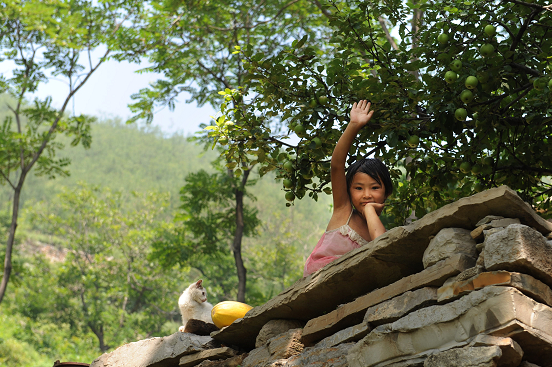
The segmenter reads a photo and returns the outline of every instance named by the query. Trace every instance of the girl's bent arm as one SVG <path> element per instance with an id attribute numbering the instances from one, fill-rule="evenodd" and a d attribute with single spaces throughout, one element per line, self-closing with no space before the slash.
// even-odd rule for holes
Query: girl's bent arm
<path id="1" fill-rule="evenodd" d="M 353 141 L 360 130 L 364 126 L 369 122 L 374 112 L 370 110 L 371 104 L 364 99 L 358 103 L 354 103 L 350 113 L 351 120 L 343 134 L 338 141 L 332 155 L 331 164 L 331 177 L 333 201 L 334 211 L 342 209 L 350 210 L 350 200 L 347 188 L 345 173 L 345 166 L 347 155 Z"/>
<path id="2" fill-rule="evenodd" d="M 384 204 L 374 203 L 368 203 L 364 208 L 364 216 L 366 220 L 371 239 L 372 241 L 381 235 L 386 232 L 386 229 L 382 223 L 379 215 L 383 209 Z"/>

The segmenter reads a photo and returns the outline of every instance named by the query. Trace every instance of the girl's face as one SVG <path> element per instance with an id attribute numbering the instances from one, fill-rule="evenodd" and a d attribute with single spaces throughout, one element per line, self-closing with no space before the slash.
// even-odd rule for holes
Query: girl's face
<path id="1" fill-rule="evenodd" d="M 358 211 L 362 213 L 364 212 L 363 208 L 368 203 L 384 203 L 386 198 L 384 185 L 377 183 L 377 181 L 367 174 L 362 172 L 357 172 L 353 177 L 352 183 L 350 187 L 350 194 L 353 205 Z"/>

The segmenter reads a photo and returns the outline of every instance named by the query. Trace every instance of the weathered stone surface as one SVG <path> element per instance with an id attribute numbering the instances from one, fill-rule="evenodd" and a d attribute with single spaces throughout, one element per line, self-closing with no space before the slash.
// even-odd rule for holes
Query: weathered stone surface
<path id="1" fill-rule="evenodd" d="M 333 347 L 317 347 L 307 348 L 300 354 L 292 357 L 287 360 L 283 367 L 304 367 L 308 366 L 323 367 L 347 367 L 347 354 L 353 343 L 346 343 Z"/>
<path id="2" fill-rule="evenodd" d="M 177 365 L 182 356 L 202 351 L 206 349 L 216 348 L 221 345 L 208 336 L 200 336 L 187 333 L 178 332 L 169 336 L 152 338 L 139 341 L 123 345 L 112 352 L 104 354 L 92 362 L 91 367 L 160 367 Z"/>
<path id="3" fill-rule="evenodd" d="M 420 308 L 428 306 L 437 303 L 437 287 L 425 287 L 420 289 L 406 292 L 401 295 L 384 302 L 378 304 L 367 309 L 364 319 L 364 322 L 374 326 L 376 326 L 395 321 L 407 314 Z"/>
<path id="4" fill-rule="evenodd" d="M 520 365 L 524 353 L 519 344 L 512 339 L 481 334 L 476 336 L 474 340 L 468 345 L 471 347 L 496 346 L 500 348 L 502 353 L 501 357 L 497 361 L 497 365 L 501 367 L 517 367 Z"/>
<path id="5" fill-rule="evenodd" d="M 448 282 L 438 289 L 438 300 L 443 301 L 466 293 L 481 288 L 492 285 L 513 287 L 539 302 L 544 303 L 552 307 L 552 289 L 540 281 L 528 275 L 519 273 L 503 271 L 496 271 L 494 272 L 485 272 L 463 281 Z"/>
<path id="6" fill-rule="evenodd" d="M 328 314 L 313 319 L 308 322 L 303 330 L 303 335 L 302 340 L 305 345 L 311 345 L 317 341 L 347 327 L 358 324 L 361 322 L 368 308 L 382 302 L 408 291 L 417 289 L 426 286 L 439 286 L 449 277 L 457 274 L 474 265 L 475 260 L 462 254 L 457 254 L 446 260 L 444 260 L 418 273 L 404 278 L 388 286 L 376 290 L 368 294 L 358 298 L 354 301 L 343 305 Z"/>
<path id="7" fill-rule="evenodd" d="M 304 322 L 297 320 L 283 320 L 279 319 L 277 320 L 272 320 L 265 324 L 261 329 L 256 339 L 255 347 L 258 348 L 266 343 L 270 339 L 278 335 L 286 332 L 291 329 L 302 328 L 305 324 Z"/>
<path id="8" fill-rule="evenodd" d="M 200 363 L 206 360 L 211 359 L 226 359 L 235 355 L 236 351 L 230 348 L 226 347 L 211 349 L 188 355 L 181 357 L 178 366 L 181 367 L 190 367 L 195 366 Z"/>
<path id="9" fill-rule="evenodd" d="M 486 237 L 484 249 L 484 259 L 486 270 L 506 270 L 524 273 L 531 275 L 552 287 L 552 248 L 541 234 L 529 227 L 519 224 L 514 224 L 501 231 Z"/>
<path id="10" fill-rule="evenodd" d="M 408 226 L 394 228 L 377 238 L 368 245 L 352 251 L 307 277 L 302 279 L 263 305 L 250 310 L 245 317 L 222 330 L 211 334 L 213 338 L 231 345 L 235 343 L 252 348 L 262 326 L 272 319 L 296 319 L 300 316 L 301 320 L 306 321 L 332 311 L 339 305 L 350 301 L 375 289 L 386 286 L 404 277 L 422 270 L 421 258 L 429 242 L 429 237 L 436 234 L 443 228 L 452 227 L 473 229 L 478 221 L 487 215 L 497 215 L 520 218 L 520 222 L 535 228 L 543 233 L 552 232 L 552 223 L 546 221 L 536 214 L 532 208 L 521 200 L 514 191 L 504 185 L 457 201 L 432 212 Z"/>
<path id="11" fill-rule="evenodd" d="M 270 366 L 276 361 L 282 359 L 286 359 L 303 351 L 304 346 L 300 341 L 302 329 L 292 329 L 287 332 L 272 338 L 264 345 L 251 351 L 248 356 L 243 362 L 243 367 L 255 367 Z"/>
<path id="12" fill-rule="evenodd" d="M 339 345 L 339 344 L 358 341 L 368 334 L 372 328 L 368 323 L 363 322 L 359 324 L 349 327 L 338 332 L 330 336 L 325 338 L 316 344 L 316 348 L 327 348 Z"/>
<path id="13" fill-rule="evenodd" d="M 425 251 L 422 260 L 425 268 L 435 264 L 439 261 L 444 260 L 455 254 L 461 253 L 474 258 L 477 258 L 476 247 L 476 242 L 470 235 L 470 231 L 462 228 L 444 228 L 430 241 L 429 245 Z"/>
<path id="14" fill-rule="evenodd" d="M 476 225 L 478 227 L 489 223 L 492 221 L 502 219 L 505 217 L 493 215 L 489 215 L 487 216 L 486 216 L 477 222 Z"/>
<path id="15" fill-rule="evenodd" d="M 434 354 L 428 357 L 424 363 L 424 367 L 448 367 L 452 366 L 459 367 L 497 367 L 497 360 L 502 356 L 502 352 L 500 348 L 496 346 L 491 346 L 489 347 L 471 347 L 457 348 Z"/>
<path id="16" fill-rule="evenodd" d="M 552 335 L 549 334 L 552 329 L 552 308 L 534 301 L 514 288 L 490 286 L 477 291 L 472 292 L 453 302 L 443 305 L 427 307 L 409 314 L 393 323 L 379 326 L 351 348 L 347 357 L 351 367 L 383 366 L 426 355 L 453 348 L 466 346 L 479 334 L 485 334 L 512 338 L 519 344 L 525 353 L 525 360 L 547 366 L 552 365 Z"/>
<path id="17" fill-rule="evenodd" d="M 483 272 L 484 272 L 485 268 L 482 266 L 478 266 L 476 262 L 476 266 L 471 268 L 467 269 L 456 276 L 454 279 L 455 282 L 466 280 L 471 278 Z"/>
<path id="18" fill-rule="evenodd" d="M 202 362 L 196 367 L 236 367 L 241 366 L 241 365 L 243 361 L 247 356 L 247 354 L 242 354 L 227 359 L 214 361 L 208 360 Z"/>
<path id="19" fill-rule="evenodd" d="M 489 221 L 484 224 L 480 225 L 470 233 L 473 239 L 479 241 L 483 239 L 485 235 L 489 235 L 488 231 L 491 230 L 495 232 L 504 228 L 512 224 L 520 224 L 520 220 L 516 218 L 502 218 L 500 217 Z"/>

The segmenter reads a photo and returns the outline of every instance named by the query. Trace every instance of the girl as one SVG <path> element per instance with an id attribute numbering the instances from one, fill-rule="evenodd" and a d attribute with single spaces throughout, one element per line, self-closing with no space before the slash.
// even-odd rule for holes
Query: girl
<path id="1" fill-rule="evenodd" d="M 304 270 L 305 277 L 346 253 L 362 246 L 381 235 L 386 231 L 379 217 L 384 207 L 384 202 L 393 190 L 392 182 L 388 171 L 384 164 L 377 159 L 363 159 L 350 166 L 346 175 L 345 166 L 347 154 L 354 139 L 362 127 L 370 121 L 374 111 L 370 111 L 371 104 L 365 100 L 361 100 L 358 104 L 354 103 L 350 113 L 350 122 L 333 151 L 331 162 L 331 179 L 333 198 L 333 213 L 325 232 L 306 262 Z"/>

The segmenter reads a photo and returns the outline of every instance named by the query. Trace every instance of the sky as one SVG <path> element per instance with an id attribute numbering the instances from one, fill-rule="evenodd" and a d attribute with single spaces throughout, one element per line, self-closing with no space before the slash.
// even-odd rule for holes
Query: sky
<path id="1" fill-rule="evenodd" d="M 132 102 L 131 95 L 148 86 L 149 83 L 161 78 L 160 74 L 146 73 L 139 74 L 135 71 L 148 66 L 108 60 L 102 64 L 85 84 L 75 95 L 74 100 L 68 105 L 68 112 L 73 113 L 73 105 L 75 114 L 87 114 L 102 118 L 119 117 L 124 120 L 129 118 L 132 114 L 127 105 Z M 160 108 L 155 114 L 152 124 L 159 127 L 165 134 L 170 135 L 178 132 L 186 135 L 190 135 L 198 131 L 200 123 L 208 123 L 211 117 L 217 113 L 209 104 L 199 108 L 195 102 L 185 103 L 189 96 L 183 93 L 178 98 L 174 111 L 171 111 L 167 108 Z M 52 97 L 54 107 L 60 107 L 68 94 L 68 85 L 60 79 L 51 78 L 49 82 L 40 86 L 35 96 L 42 99 L 48 96 Z M 0 73 L 6 76 L 10 74 L 14 67 L 14 63 L 3 61 L 0 65 Z"/>

